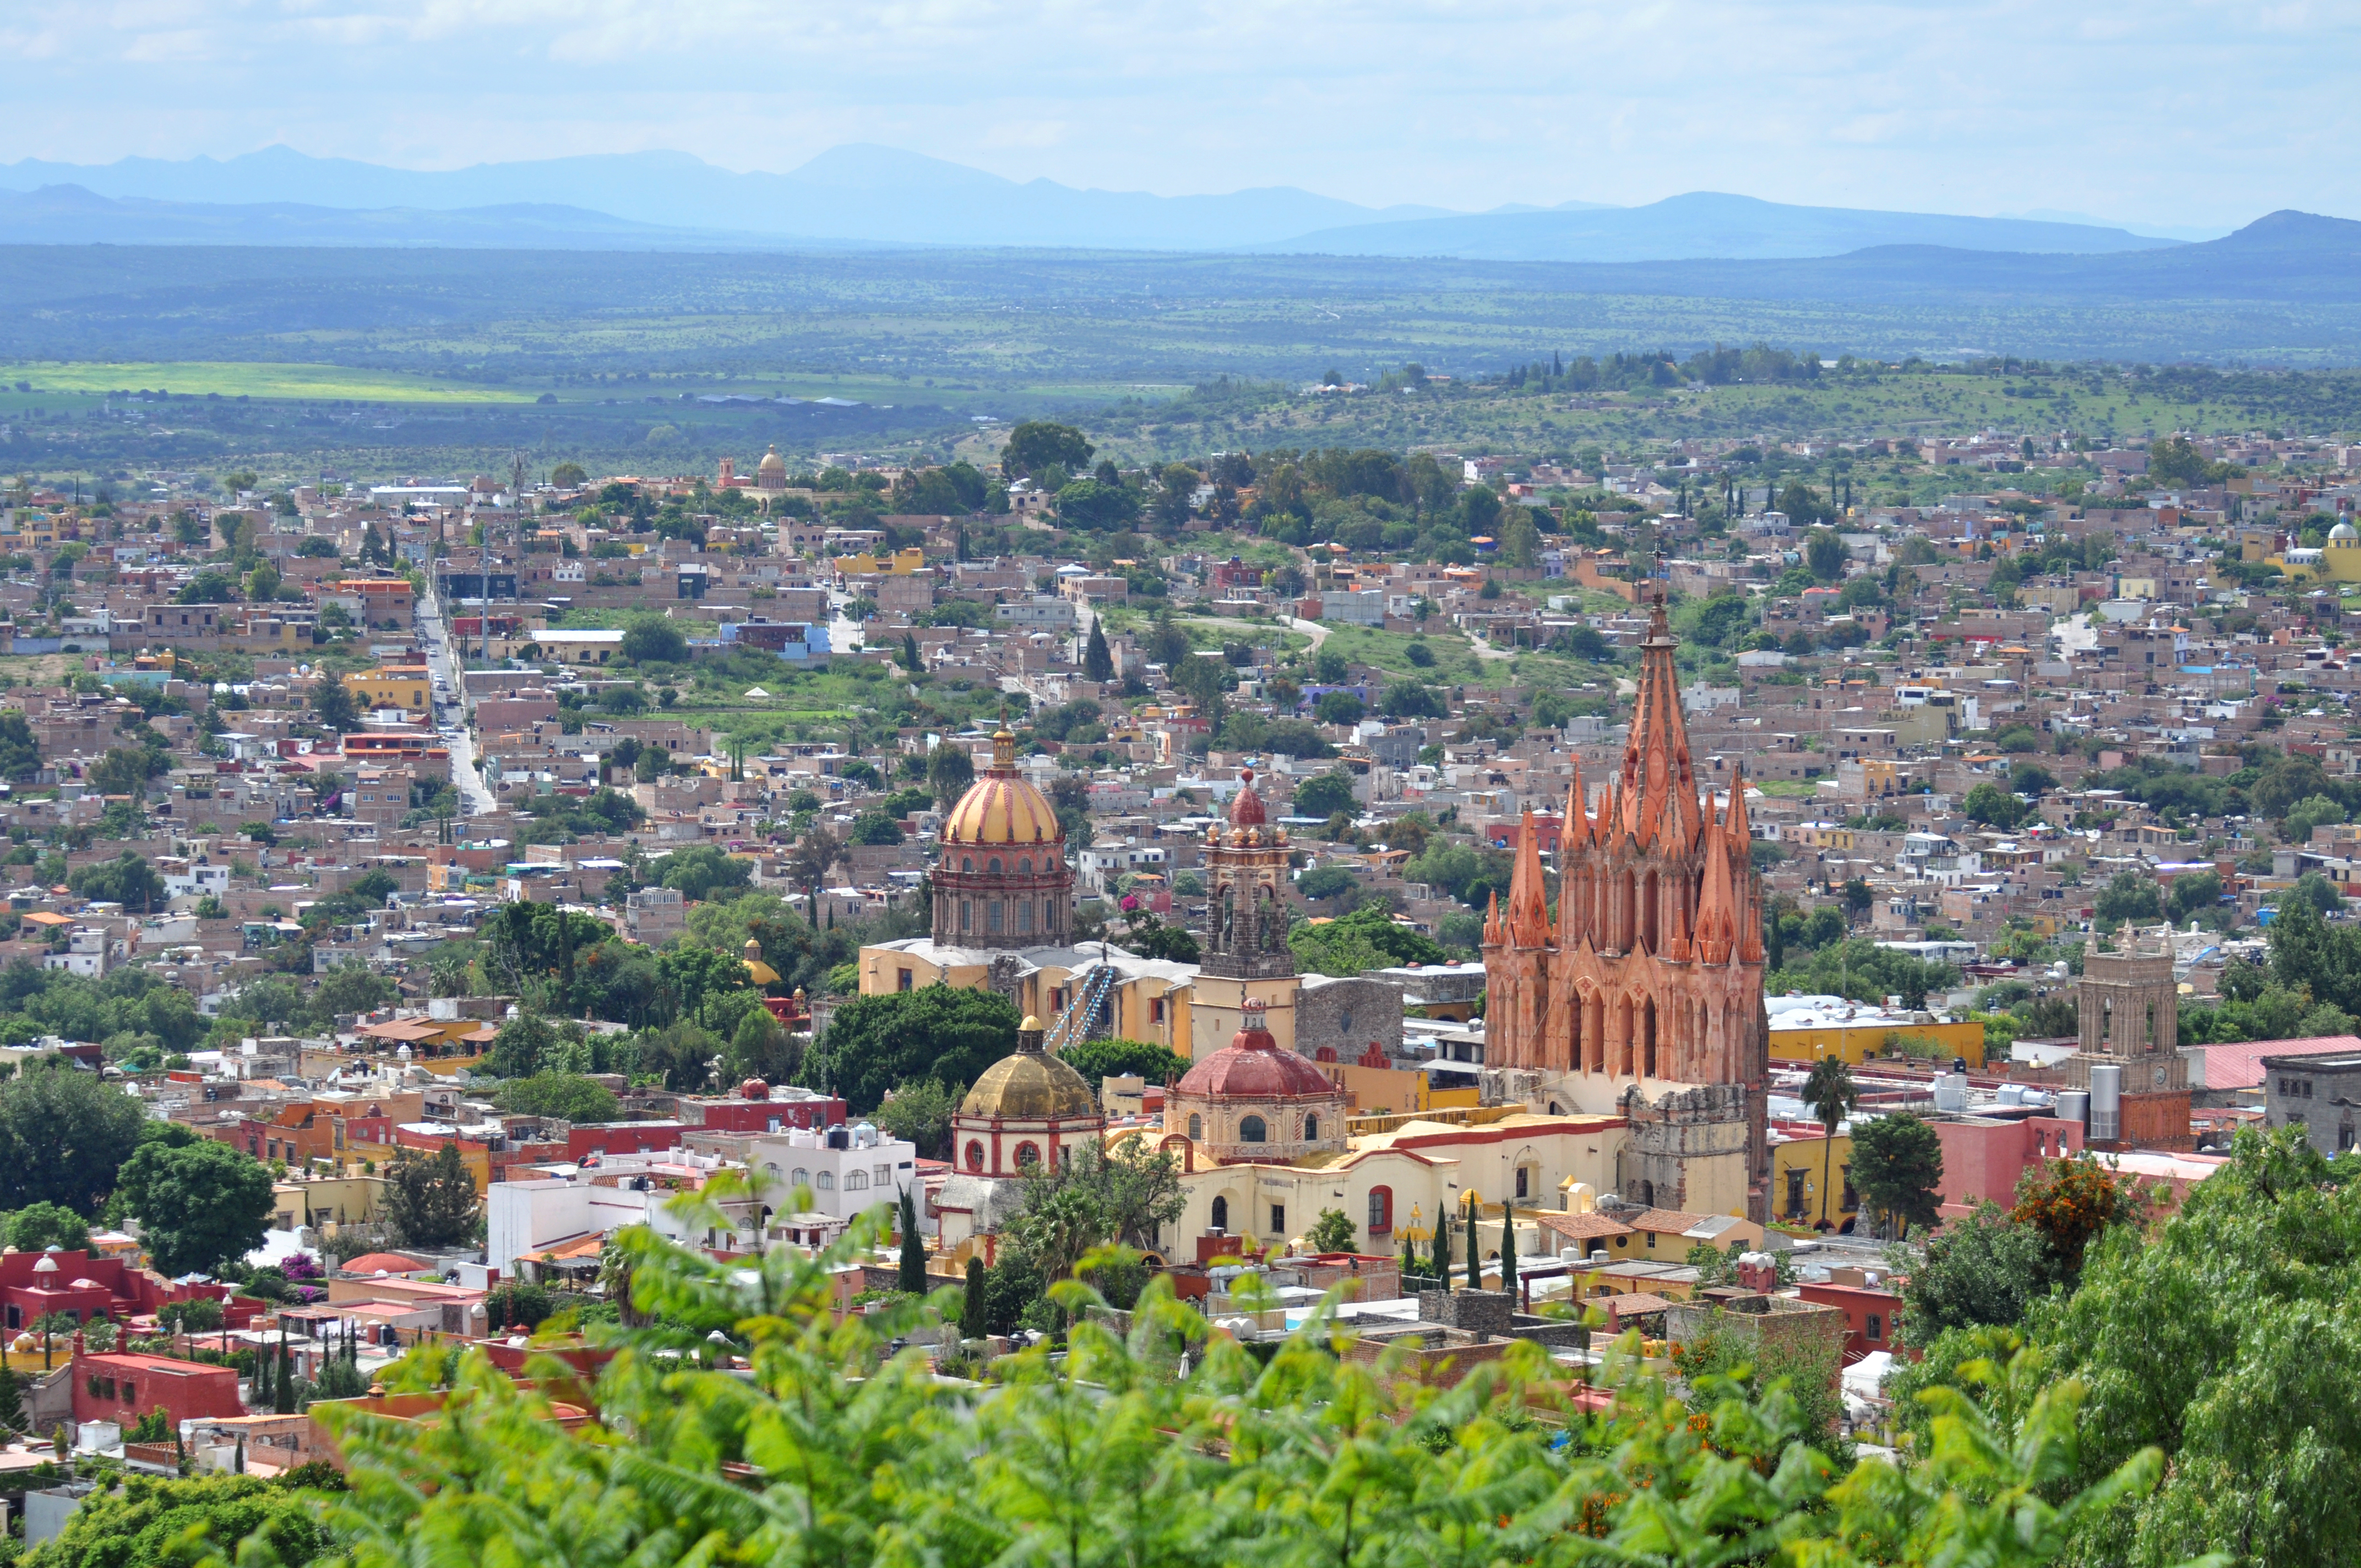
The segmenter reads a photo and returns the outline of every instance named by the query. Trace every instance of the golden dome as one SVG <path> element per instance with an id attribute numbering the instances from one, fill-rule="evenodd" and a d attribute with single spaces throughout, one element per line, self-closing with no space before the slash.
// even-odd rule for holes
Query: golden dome
<path id="1" fill-rule="evenodd" d="M 959 1119 L 1082 1122 L 1098 1120 L 1099 1111 L 1087 1083 L 1071 1065 L 1041 1049 L 1041 1032 L 1030 1018 L 1020 1031 L 1017 1052 L 999 1060 L 983 1074 L 961 1102 Z"/>
<path id="2" fill-rule="evenodd" d="M 1063 845 L 1064 833 L 1055 809 L 1044 794 L 1016 774 L 1014 758 L 1014 737 L 1005 729 L 995 734 L 994 763 L 965 793 L 944 819 L 939 840 L 945 845 L 1013 846 L 1017 845 Z"/>
<path id="3" fill-rule="evenodd" d="M 758 474 L 776 474 L 784 476 L 785 466 L 773 444 L 758 465 Z"/>
<path id="4" fill-rule="evenodd" d="M 759 941 L 750 938 L 743 947 L 743 962 L 750 982 L 757 986 L 768 986 L 781 983 L 781 978 L 777 971 L 762 959 Z"/>

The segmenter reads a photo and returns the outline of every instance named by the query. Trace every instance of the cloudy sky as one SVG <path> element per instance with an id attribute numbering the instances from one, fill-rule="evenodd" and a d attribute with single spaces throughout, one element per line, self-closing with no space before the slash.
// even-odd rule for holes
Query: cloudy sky
<path id="1" fill-rule="evenodd" d="M 1175 194 L 1289 183 L 1375 205 L 1411 201 L 1465 210 L 1576 199 L 1631 204 L 1702 188 L 1818 204 L 1972 213 L 2071 212 L 2153 225 L 2231 225 L 2282 205 L 2361 217 L 2360 99 L 2352 92 L 2361 3 L 2142 0 L 1734 4 L 1727 0 L 104 0 L 45 5 L 0 5 L 0 54 L 11 66 L 0 159 L 229 157 L 271 145 L 420 169 L 577 153 L 678 148 L 731 169 L 784 170 L 841 141 L 883 142 L 1024 179 Z"/>

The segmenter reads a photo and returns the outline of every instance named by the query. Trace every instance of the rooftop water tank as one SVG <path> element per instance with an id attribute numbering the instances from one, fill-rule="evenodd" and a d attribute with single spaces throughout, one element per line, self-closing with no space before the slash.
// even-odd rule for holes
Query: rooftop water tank
<path id="1" fill-rule="evenodd" d="M 2092 1066 L 2091 1072 L 2089 1134 L 2093 1141 L 2115 1141 L 2121 1138 L 2121 1097 L 2122 1068 L 2116 1064 Z"/>

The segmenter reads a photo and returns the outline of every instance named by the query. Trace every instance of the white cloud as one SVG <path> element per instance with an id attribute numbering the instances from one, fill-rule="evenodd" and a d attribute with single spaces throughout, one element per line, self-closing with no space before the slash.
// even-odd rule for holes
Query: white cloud
<path id="1" fill-rule="evenodd" d="M 1638 203 L 1692 189 L 1725 189 L 1796 202 L 1977 211 L 2064 206 L 2151 222 L 2236 221 L 2283 203 L 2361 213 L 2361 177 L 2344 156 L 2361 123 L 2342 78 L 2361 19 L 2356 0 L 2044 4 L 2017 0 L 1760 3 L 1580 0 L 120 0 L 0 36 L 0 51 L 49 63 L 12 82 L 12 115 L 0 157 L 230 156 L 282 136 L 304 151 L 423 166 L 675 147 L 733 168 L 787 168 L 840 140 L 886 141 L 1012 176 L 1175 193 L 1289 182 L 1377 204 L 1412 200 L 1469 208 L 1576 198 Z"/>

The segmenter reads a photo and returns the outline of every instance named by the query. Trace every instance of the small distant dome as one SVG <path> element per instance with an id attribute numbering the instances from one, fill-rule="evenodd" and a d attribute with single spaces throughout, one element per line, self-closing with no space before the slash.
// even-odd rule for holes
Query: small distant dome
<path id="1" fill-rule="evenodd" d="M 1043 1026 L 1036 1015 L 1027 1014 L 1020 1023 L 1020 1032 L 1040 1031 Z"/>
<path id="2" fill-rule="evenodd" d="M 2350 522 L 2338 522 L 2330 532 L 2327 537 L 2331 543 L 2350 543 L 2361 539 L 2361 534 Z"/>
<path id="3" fill-rule="evenodd" d="M 34 1266 L 33 1271 L 36 1275 L 54 1274 L 59 1272 L 59 1266 L 54 1257 L 44 1255 Z"/>

